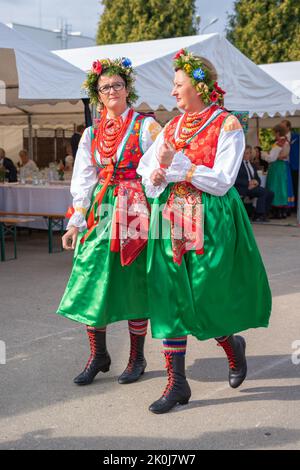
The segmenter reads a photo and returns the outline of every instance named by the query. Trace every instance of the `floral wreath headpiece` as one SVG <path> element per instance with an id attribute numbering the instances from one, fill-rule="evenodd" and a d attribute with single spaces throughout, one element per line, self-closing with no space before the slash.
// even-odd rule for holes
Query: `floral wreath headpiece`
<path id="1" fill-rule="evenodd" d="M 135 73 L 133 69 L 131 59 L 124 57 L 112 60 L 108 58 L 97 60 L 93 62 L 91 70 L 87 73 L 87 77 L 82 87 L 87 90 L 91 103 L 95 105 L 99 104 L 99 101 L 97 87 L 97 83 L 100 76 L 105 73 L 107 76 L 119 75 L 125 79 L 127 89 L 129 93 L 127 98 L 127 102 L 130 106 L 137 100 L 138 96 L 134 87 L 134 83 L 135 79 L 134 75 Z"/>
<path id="2" fill-rule="evenodd" d="M 183 70 L 191 79 L 193 85 L 199 93 L 204 103 L 208 105 L 212 103 L 223 105 L 224 103 L 224 96 L 226 92 L 219 87 L 217 82 L 211 78 L 211 74 L 206 65 L 199 58 L 194 56 L 192 52 L 190 52 L 186 49 L 181 49 L 173 58 L 173 63 L 175 70 Z"/>

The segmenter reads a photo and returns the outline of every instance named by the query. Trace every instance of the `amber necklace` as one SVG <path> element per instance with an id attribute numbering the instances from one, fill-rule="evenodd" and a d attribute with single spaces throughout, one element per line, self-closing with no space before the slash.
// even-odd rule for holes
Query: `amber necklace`
<path id="1" fill-rule="evenodd" d="M 177 149 L 182 148 L 186 145 L 186 141 L 196 133 L 202 126 L 206 120 L 208 115 L 211 110 L 211 106 L 204 112 L 196 113 L 185 113 L 181 121 L 180 126 L 178 132 L 178 136 L 175 142 Z"/>
<path id="2" fill-rule="evenodd" d="M 121 116 L 113 119 L 107 119 L 107 109 L 105 108 L 100 121 L 96 138 L 96 147 L 101 157 L 114 160 L 116 159 L 116 153 L 119 146 L 131 122 L 134 113 L 133 109 L 130 109 L 124 122 Z"/>

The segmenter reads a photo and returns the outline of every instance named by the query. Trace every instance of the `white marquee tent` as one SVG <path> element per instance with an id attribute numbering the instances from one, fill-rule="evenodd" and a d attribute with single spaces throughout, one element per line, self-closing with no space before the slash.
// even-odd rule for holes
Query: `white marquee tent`
<path id="1" fill-rule="evenodd" d="M 300 61 L 296 61 L 294 62 L 287 62 L 259 65 L 259 67 L 286 88 L 292 93 L 292 102 L 300 109 Z M 291 122 L 293 127 L 300 128 L 300 111 L 297 111 L 293 116 L 289 118 Z M 281 120 L 279 119 L 273 119 L 271 122 L 270 118 L 266 118 L 259 124 L 265 127 L 269 127 L 275 124 Z"/>
<path id="2" fill-rule="evenodd" d="M 30 119 L 31 125 L 65 126 L 83 121 L 83 107 L 81 99 L 85 96 L 81 88 L 86 72 L 96 58 L 126 56 L 130 57 L 137 72 L 137 88 L 140 98 L 138 103 L 142 108 L 146 105 L 155 110 L 161 106 L 170 111 L 175 107 L 175 100 L 170 95 L 173 80 L 172 59 L 174 53 L 184 46 L 196 53 L 205 56 L 215 64 L 219 75 L 219 83 L 227 91 L 225 102 L 227 108 L 239 111 L 249 111 L 250 116 L 266 117 L 298 115 L 300 109 L 300 105 L 289 90 L 252 62 L 219 34 L 214 34 L 157 40 L 125 44 L 118 44 L 68 50 L 49 52 L 17 32 L 0 23 L 0 125 L 5 126 L 18 125 L 27 126 Z M 255 123 L 251 122 L 252 131 L 255 135 Z M 260 118 L 260 124 L 267 121 Z"/>
<path id="3" fill-rule="evenodd" d="M 44 125 L 57 127 L 72 123 L 77 124 L 84 122 L 84 107 L 81 99 L 80 88 L 85 76 L 83 72 L 32 41 L 20 33 L 0 23 L 0 147 L 4 147 L 8 155 L 17 161 L 19 151 L 23 144 L 23 127 L 29 127 L 29 136 L 32 136 L 32 125 Z M 32 142 L 30 137 L 29 142 L 29 150 L 32 151 Z"/>
<path id="4" fill-rule="evenodd" d="M 29 115 L 33 124 L 51 120 L 51 115 L 60 116 L 75 112 L 83 113 L 83 104 L 77 100 L 85 96 L 80 94 L 80 88 L 85 76 L 83 72 L 51 52 L 41 47 L 20 33 L 0 23 L 0 124 L 4 125 L 19 124 L 27 124 Z"/>
<path id="5" fill-rule="evenodd" d="M 295 61 L 293 62 L 287 62 L 275 63 L 260 65 L 259 67 L 284 86 L 291 91 L 294 95 L 294 101 L 300 103 L 300 61 Z"/>
<path id="6" fill-rule="evenodd" d="M 92 62 L 98 58 L 127 56 L 132 60 L 137 72 L 137 90 L 140 97 L 138 104 L 147 103 L 153 110 L 161 106 L 171 111 L 175 105 L 175 101 L 170 95 L 173 77 L 172 66 L 172 58 L 175 52 L 184 47 L 210 60 L 216 67 L 219 77 L 219 83 L 227 92 L 225 99 L 226 108 L 239 111 L 249 111 L 251 117 L 256 115 L 261 117 L 265 115 L 274 116 L 278 113 L 282 116 L 293 114 L 300 109 L 300 103 L 293 104 L 292 93 L 261 69 L 238 50 L 224 37 L 218 34 L 205 35 L 147 41 L 132 43 L 97 46 L 77 49 L 54 51 L 57 55 L 84 71 L 88 70 L 91 66 Z"/>

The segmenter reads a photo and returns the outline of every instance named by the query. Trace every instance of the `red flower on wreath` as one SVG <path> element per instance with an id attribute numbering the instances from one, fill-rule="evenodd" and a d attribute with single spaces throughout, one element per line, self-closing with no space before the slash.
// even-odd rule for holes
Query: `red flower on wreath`
<path id="1" fill-rule="evenodd" d="M 214 89 L 210 95 L 210 99 L 212 102 L 216 102 L 219 98 L 219 95 Z"/>
<path id="2" fill-rule="evenodd" d="M 100 61 L 99 60 L 95 60 L 97 61 L 94 61 L 92 65 L 92 69 L 93 73 L 95 73 L 99 75 L 101 74 L 102 70 L 102 65 Z"/>
<path id="3" fill-rule="evenodd" d="M 181 50 L 177 52 L 173 58 L 174 60 L 178 59 L 181 55 L 185 55 L 185 51 L 186 50 L 182 49 Z"/>
<path id="4" fill-rule="evenodd" d="M 226 93 L 223 89 L 218 86 L 218 82 L 215 82 L 214 84 L 214 88 L 216 91 L 217 92 L 222 95 L 225 95 Z"/>

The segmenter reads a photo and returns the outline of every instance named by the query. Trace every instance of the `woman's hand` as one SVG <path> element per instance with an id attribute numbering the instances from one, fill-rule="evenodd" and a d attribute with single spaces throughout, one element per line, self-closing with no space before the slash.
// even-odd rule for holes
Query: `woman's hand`
<path id="1" fill-rule="evenodd" d="M 150 177 L 150 179 L 151 181 L 154 186 L 158 186 L 162 183 L 166 181 L 165 176 L 165 172 L 164 170 L 160 168 L 153 171 Z"/>
<path id="2" fill-rule="evenodd" d="M 160 148 L 158 158 L 161 168 L 168 168 L 171 164 L 173 160 L 174 156 L 176 152 L 172 145 L 168 142 L 166 141 Z"/>
<path id="3" fill-rule="evenodd" d="M 62 238 L 62 243 L 63 249 L 68 250 L 74 250 L 75 248 L 78 235 L 79 231 L 77 227 L 73 226 L 71 226 L 67 232 L 66 232 Z"/>

